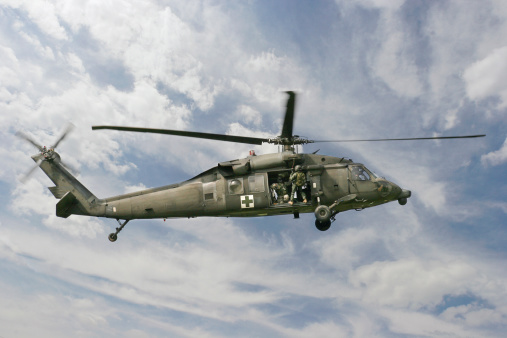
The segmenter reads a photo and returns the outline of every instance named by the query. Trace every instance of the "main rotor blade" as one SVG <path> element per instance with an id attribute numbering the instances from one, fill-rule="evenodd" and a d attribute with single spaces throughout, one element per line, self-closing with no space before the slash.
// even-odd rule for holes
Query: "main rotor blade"
<path id="1" fill-rule="evenodd" d="M 384 139 L 378 139 L 344 140 L 315 140 L 314 143 L 321 142 L 366 142 L 389 141 L 396 141 L 419 140 L 425 140 L 446 139 L 450 139 L 471 138 L 486 137 L 485 133 L 480 135 L 476 135 L 454 136 L 448 136 L 430 137 L 410 138 L 406 138 Z"/>
<path id="2" fill-rule="evenodd" d="M 289 94 L 289 99 L 288 97 L 285 115 L 282 130 L 282 132 L 280 136 L 282 138 L 291 139 L 293 135 L 293 123 L 294 119 L 295 101 L 295 96 L 296 96 L 295 92 L 291 91 L 288 91 L 285 93 Z"/>
<path id="3" fill-rule="evenodd" d="M 44 150 L 43 149 L 43 147 L 27 135 L 24 133 L 20 131 L 17 131 L 15 135 L 27 141 L 33 145 L 40 151 Z"/>
<path id="4" fill-rule="evenodd" d="M 53 149 L 54 149 L 58 146 L 60 142 L 64 140 L 69 133 L 74 129 L 74 125 L 70 123 L 69 124 L 62 135 L 60 137 L 55 143 L 55 144 L 50 147 Z"/>
<path id="5" fill-rule="evenodd" d="M 185 131 L 163 129 L 143 128 L 133 127 L 111 126 L 92 126 L 92 130 L 106 129 L 124 131 L 138 132 L 151 133 L 172 135 L 189 137 L 207 139 L 239 143 L 252 144 L 260 145 L 264 142 L 268 142 L 270 139 L 252 137 L 238 136 L 219 134 Z"/>

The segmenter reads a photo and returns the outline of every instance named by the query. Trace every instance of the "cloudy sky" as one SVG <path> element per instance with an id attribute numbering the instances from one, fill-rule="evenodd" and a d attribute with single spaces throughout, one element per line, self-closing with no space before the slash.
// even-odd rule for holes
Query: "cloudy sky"
<path id="1" fill-rule="evenodd" d="M 406 1 L 402 0 L 270 1 L 94 1 L 0 0 L 0 267 L 0 337 L 155 337 L 290 336 L 294 337 L 503 336 L 507 328 L 507 2 L 503 1 Z M 76 128 L 58 149 L 65 162 L 79 170 L 78 179 L 100 198 L 182 181 L 224 161 L 246 156 L 251 148 L 262 154 L 277 150 L 272 146 L 252 146 L 166 136 L 91 130 L 92 125 L 108 124 L 175 129 L 265 137 L 280 134 L 287 89 L 298 92 L 294 133 L 316 139 L 420 137 L 487 133 L 487 138 L 466 140 L 308 145 L 302 151 L 352 158 L 413 193 L 406 207 L 393 203 L 366 210 L 341 213 L 328 232 L 315 230 L 313 214 L 252 219 L 192 219 L 131 221 L 113 245 L 106 237 L 117 225 L 115 221 L 76 216 L 61 220 L 55 216 L 56 200 L 47 189 L 51 181 L 38 169 L 23 185 L 20 180 L 31 167 L 36 149 L 14 136 L 19 129 L 47 146 L 54 142 L 70 121 Z"/>

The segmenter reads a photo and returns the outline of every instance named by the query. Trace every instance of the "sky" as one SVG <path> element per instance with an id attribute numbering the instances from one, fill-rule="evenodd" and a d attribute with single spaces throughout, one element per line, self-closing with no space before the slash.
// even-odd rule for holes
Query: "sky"
<path id="1" fill-rule="evenodd" d="M 502 337 L 507 327 L 507 2 L 499 0 L 463 1 L 374 0 L 298 1 L 281 0 L 219 1 L 164 1 L 0 0 L 0 274 L 0 337 L 441 337 Z M 47 188 L 53 184 L 39 169 L 22 184 L 37 149 L 14 135 L 20 130 L 45 146 L 53 143 L 71 122 L 76 127 L 57 149 L 63 160 L 78 171 L 78 179 L 100 198 L 183 181 L 222 162 L 245 157 L 251 148 L 260 154 L 278 151 L 275 145 L 254 146 L 171 136 L 91 130 L 92 125 L 119 125 L 174 129 L 262 137 L 276 137 L 281 130 L 288 89 L 298 92 L 294 133 L 312 139 L 392 138 L 487 134 L 485 138 L 460 140 L 310 144 L 299 151 L 351 158 L 413 193 L 406 206 L 391 203 L 365 210 L 340 213 L 326 233 L 315 229 L 313 214 L 256 218 L 207 218 L 130 221 L 114 244 L 106 239 L 118 224 L 114 220 L 77 216 L 62 219 L 55 216 L 56 201 Z"/>

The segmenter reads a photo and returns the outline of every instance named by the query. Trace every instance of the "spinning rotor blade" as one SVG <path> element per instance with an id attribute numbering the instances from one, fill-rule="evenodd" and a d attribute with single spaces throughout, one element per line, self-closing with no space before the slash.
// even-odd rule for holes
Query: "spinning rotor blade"
<path id="1" fill-rule="evenodd" d="M 44 158 L 40 158 L 36 161 L 36 165 L 33 166 L 20 180 L 21 183 L 26 183 L 26 182 L 29 178 L 39 166 L 43 159 Z"/>
<path id="2" fill-rule="evenodd" d="M 321 142 L 366 142 L 389 141 L 397 141 L 420 140 L 425 140 L 446 139 L 450 139 L 471 138 L 486 137 L 485 133 L 480 135 L 476 135 L 454 136 L 448 136 L 430 137 L 410 138 L 406 138 L 384 139 L 378 139 L 344 140 L 316 140 L 312 142 L 314 143 Z"/>
<path id="3" fill-rule="evenodd" d="M 17 131 L 15 135 L 27 141 L 37 148 L 40 151 L 44 150 L 43 149 L 43 147 L 31 138 L 22 132 L 21 131 Z"/>
<path id="4" fill-rule="evenodd" d="M 295 111 L 295 98 L 296 94 L 292 91 L 288 91 L 285 93 L 289 94 L 289 97 L 287 102 L 286 111 L 283 124 L 281 136 L 279 137 L 287 139 L 292 139 L 293 133 L 294 109 Z"/>
<path id="5" fill-rule="evenodd" d="M 197 132 L 185 131 L 172 130 L 164 129 L 142 128 L 134 127 L 110 126 L 92 126 L 92 130 L 106 129 L 124 131 L 138 132 L 151 133 L 172 135 L 189 137 L 224 141 L 240 143 L 261 145 L 264 142 L 268 142 L 269 139 L 250 137 L 228 135 Z"/>
<path id="6" fill-rule="evenodd" d="M 240 143 L 260 145 L 263 143 L 270 143 L 284 146 L 284 150 L 294 150 L 293 146 L 311 143 L 324 142 L 367 142 L 390 141 L 425 140 L 448 139 L 471 138 L 483 137 L 487 135 L 444 136 L 430 137 L 407 138 L 377 139 L 334 140 L 310 140 L 306 138 L 293 135 L 293 128 L 295 107 L 296 93 L 292 91 L 287 91 L 288 97 L 281 135 L 272 139 L 264 138 L 250 137 L 208 133 L 162 129 L 116 126 L 92 126 L 92 130 L 106 129 L 124 131 L 163 134 L 215 140 Z"/>
<path id="7" fill-rule="evenodd" d="M 20 131 L 16 132 L 16 136 L 26 140 L 33 145 L 38 149 L 40 153 L 31 157 L 37 163 L 19 180 L 23 183 L 25 183 L 35 170 L 45 160 L 53 160 L 58 157 L 60 163 L 65 167 L 67 167 L 70 171 L 77 172 L 72 166 L 69 166 L 63 163 L 57 153 L 54 152 L 54 150 L 67 136 L 71 132 L 74 127 L 70 122 L 67 127 L 63 133 L 51 147 L 47 148 L 42 146 L 35 141 L 30 137 Z"/>
<path id="8" fill-rule="evenodd" d="M 59 163 L 69 171 L 75 176 L 79 175 L 80 172 L 74 166 L 70 165 L 65 162 L 64 162 L 60 159 Z"/>
<path id="9" fill-rule="evenodd" d="M 70 132 L 74 129 L 74 125 L 70 123 L 69 124 L 62 135 L 60 137 L 55 143 L 55 144 L 50 147 L 53 149 L 54 149 L 59 145 L 61 141 L 63 141 Z"/>

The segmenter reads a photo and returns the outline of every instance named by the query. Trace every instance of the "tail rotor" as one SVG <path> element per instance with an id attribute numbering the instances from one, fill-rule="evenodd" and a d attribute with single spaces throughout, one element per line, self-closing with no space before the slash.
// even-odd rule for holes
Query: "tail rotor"
<path id="1" fill-rule="evenodd" d="M 37 163 L 19 180 L 23 183 L 25 183 L 33 173 L 38 166 L 44 161 L 57 161 L 71 171 L 75 173 L 78 172 L 71 166 L 67 165 L 61 161 L 60 156 L 56 153 L 55 149 L 68 135 L 74 128 L 73 124 L 69 123 L 65 130 L 62 134 L 53 145 L 48 148 L 41 145 L 26 134 L 20 131 L 16 132 L 16 136 L 20 137 L 31 144 L 38 149 L 39 153 L 31 157 Z"/>

